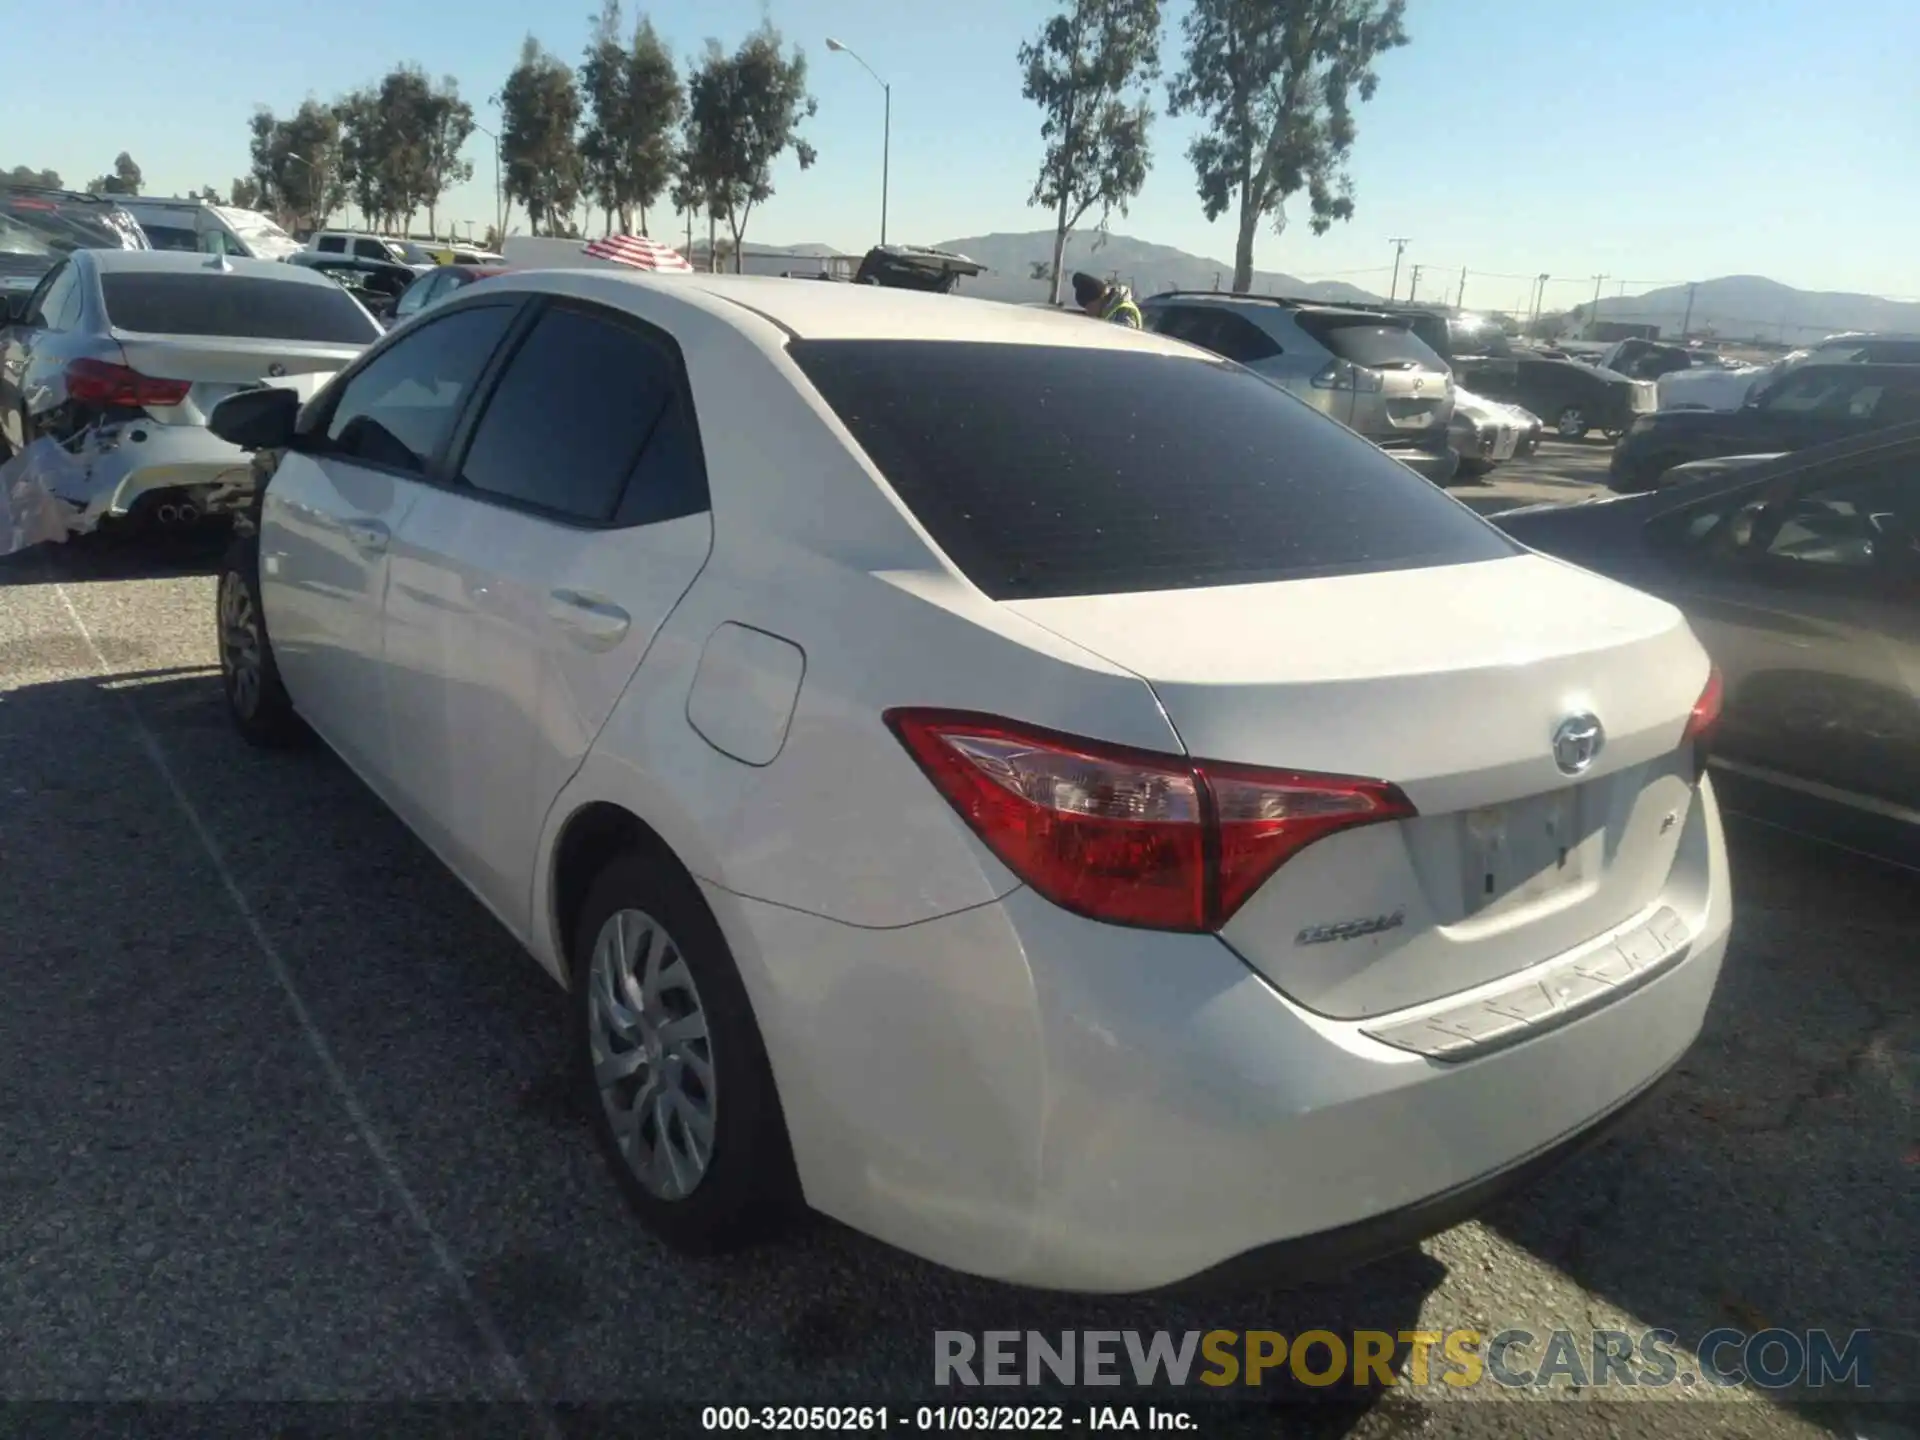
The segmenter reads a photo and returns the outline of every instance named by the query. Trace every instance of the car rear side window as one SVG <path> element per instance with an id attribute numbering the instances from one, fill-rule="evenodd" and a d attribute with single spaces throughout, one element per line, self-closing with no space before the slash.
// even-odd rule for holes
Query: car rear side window
<path id="1" fill-rule="evenodd" d="M 1120 349 L 913 341 L 796 341 L 788 351 L 900 498 L 962 572 L 992 599 L 1015 599 L 1179 589 L 1474 562 L 1515 554 L 1513 544 L 1424 479 L 1265 379 L 1215 360 Z"/>
<path id="2" fill-rule="evenodd" d="M 510 359 L 478 423 L 460 471 L 463 483 L 487 494 L 592 524 L 622 523 L 649 524 L 706 509 L 704 477 L 681 392 L 679 358 L 670 345 L 621 320 L 559 305 L 544 312 Z M 634 495 L 629 505 L 620 504 L 632 476 Z"/>
<path id="3" fill-rule="evenodd" d="M 1346 317 L 1304 312 L 1296 317 L 1301 326 L 1338 358 L 1363 367 L 1377 369 L 1446 368 L 1446 362 L 1408 326 L 1383 323 L 1371 317 Z"/>
<path id="4" fill-rule="evenodd" d="M 490 305 L 461 310 L 425 320 L 410 328 L 348 380 L 327 422 L 326 451 L 330 454 L 405 473 L 423 473 L 449 435 L 478 378 L 518 311 L 514 305 Z"/>
<path id="5" fill-rule="evenodd" d="M 357 344 L 366 344 L 379 337 L 381 329 L 336 286 L 314 284 L 291 275 L 285 279 L 201 269 L 185 271 L 105 271 L 100 278 L 108 321 L 115 328 L 138 333 Z"/>
<path id="6" fill-rule="evenodd" d="M 1241 364 L 1250 364 L 1281 354 L 1281 346 L 1248 319 L 1219 306 L 1173 307 L 1179 318 L 1174 324 L 1154 325 L 1157 329 Z"/>
<path id="7" fill-rule="evenodd" d="M 196 251 L 199 247 L 199 240 L 195 231 L 189 228 L 162 225 L 143 221 L 142 228 L 148 239 L 151 249 L 167 251 Z"/>

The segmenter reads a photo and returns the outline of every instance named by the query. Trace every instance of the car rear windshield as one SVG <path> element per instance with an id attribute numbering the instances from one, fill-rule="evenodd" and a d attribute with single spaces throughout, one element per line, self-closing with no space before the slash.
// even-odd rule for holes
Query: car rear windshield
<path id="1" fill-rule="evenodd" d="M 1514 554 L 1510 542 L 1423 478 L 1263 378 L 1222 361 L 1133 350 L 900 340 L 795 340 L 788 352 L 906 505 L 965 576 L 994 600 L 1196 588 L 1482 561 Z"/>
<path id="2" fill-rule="evenodd" d="M 175 272 L 105 272 L 100 279 L 110 325 L 131 332 L 355 344 L 366 344 L 383 333 L 346 293 L 335 285 L 213 271 Z"/>
<path id="3" fill-rule="evenodd" d="M 84 199 L 18 192 L 0 188 L 0 214 L 14 226 L 44 241 L 52 251 L 64 254 L 78 248 L 128 249 L 145 247 L 135 222 L 117 207 Z"/>
<path id="4" fill-rule="evenodd" d="M 1337 357 L 1363 367 L 1379 369 L 1446 368 L 1446 362 L 1405 324 L 1386 323 L 1371 317 L 1346 317 L 1308 313 L 1298 315 L 1298 324 Z"/>

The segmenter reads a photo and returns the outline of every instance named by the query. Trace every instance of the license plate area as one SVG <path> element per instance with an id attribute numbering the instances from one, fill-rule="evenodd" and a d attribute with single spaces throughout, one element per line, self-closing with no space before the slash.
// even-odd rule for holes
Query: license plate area
<path id="1" fill-rule="evenodd" d="M 1502 805 L 1469 811 L 1462 817 L 1463 907 L 1466 917 L 1478 916 L 1496 906 L 1526 904 L 1586 880 L 1589 847 L 1581 844 L 1583 787 L 1574 786 Z"/>

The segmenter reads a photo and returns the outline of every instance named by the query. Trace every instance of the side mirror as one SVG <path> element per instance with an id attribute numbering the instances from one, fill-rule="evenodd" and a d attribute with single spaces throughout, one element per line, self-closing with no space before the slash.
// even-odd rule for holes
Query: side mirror
<path id="1" fill-rule="evenodd" d="M 302 404 L 300 397 L 290 389 L 269 386 L 236 393 L 219 402 L 209 416 L 208 427 L 218 437 L 244 450 L 252 451 L 285 448 L 294 440 L 296 420 Z"/>

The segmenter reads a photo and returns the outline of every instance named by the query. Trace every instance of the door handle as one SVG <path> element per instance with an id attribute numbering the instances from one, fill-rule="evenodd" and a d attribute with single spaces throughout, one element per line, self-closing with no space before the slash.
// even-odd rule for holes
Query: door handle
<path id="1" fill-rule="evenodd" d="M 589 649 L 608 649 L 623 640 L 632 626 L 631 616 L 619 606 L 603 598 L 567 589 L 551 591 L 548 609 L 549 617 L 577 643 Z"/>
<path id="2" fill-rule="evenodd" d="M 363 551 L 370 553 L 382 553 L 387 549 L 390 538 L 390 529 L 384 523 L 373 520 L 354 520 L 346 523 L 344 528 L 353 544 Z"/>

